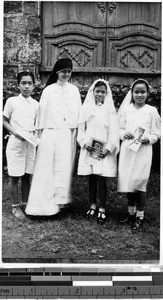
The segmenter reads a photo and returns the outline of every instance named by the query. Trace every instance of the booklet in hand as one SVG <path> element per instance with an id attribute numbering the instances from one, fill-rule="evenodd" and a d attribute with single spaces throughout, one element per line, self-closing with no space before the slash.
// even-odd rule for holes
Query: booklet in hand
<path id="1" fill-rule="evenodd" d="M 90 152 L 89 155 L 90 157 L 95 159 L 100 160 L 99 154 L 102 153 L 106 143 L 104 141 L 94 138 L 91 139 L 91 144 L 90 146 L 94 148 L 94 151 Z"/>
<path id="2" fill-rule="evenodd" d="M 135 137 L 132 141 L 128 146 L 128 148 L 129 148 L 134 151 L 137 152 L 140 147 L 141 143 L 140 140 L 145 131 L 145 129 L 141 127 L 138 127 L 135 132 L 135 134 L 134 132 Z"/>
<path id="3" fill-rule="evenodd" d="M 21 128 L 18 128 L 16 131 L 17 135 L 18 134 L 27 141 L 31 144 L 35 146 L 35 147 L 38 146 L 39 142 L 39 138 L 37 138 L 33 135 Z"/>

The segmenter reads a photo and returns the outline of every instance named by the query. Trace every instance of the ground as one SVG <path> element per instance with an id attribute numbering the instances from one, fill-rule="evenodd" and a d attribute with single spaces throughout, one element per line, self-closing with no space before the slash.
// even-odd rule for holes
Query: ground
<path id="1" fill-rule="evenodd" d="M 142 228 L 138 233 L 133 234 L 128 225 L 121 225 L 118 220 L 127 209 L 126 195 L 117 192 L 117 181 L 115 178 L 107 179 L 108 192 L 106 209 L 107 217 L 107 222 L 103 225 L 98 225 L 95 219 L 90 221 L 84 217 L 85 213 L 89 206 L 88 188 L 87 177 L 74 175 L 73 179 L 72 188 L 72 197 L 73 201 L 60 213 L 53 217 L 26 218 L 26 221 L 20 221 L 14 218 L 11 212 L 11 201 L 9 197 L 8 186 L 8 175 L 3 175 L 3 204 L 2 241 L 2 256 L 3 262 L 48 263 L 146 263 L 159 263 L 160 225 L 160 179 L 159 172 L 152 171 L 148 185 L 147 200 L 145 211 L 146 222 Z"/>

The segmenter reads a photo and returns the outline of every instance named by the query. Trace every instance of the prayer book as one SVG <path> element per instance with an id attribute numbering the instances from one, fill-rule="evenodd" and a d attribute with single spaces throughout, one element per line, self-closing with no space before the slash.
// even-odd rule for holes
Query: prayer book
<path id="1" fill-rule="evenodd" d="M 140 140 L 145 131 L 145 129 L 141 127 L 138 127 L 134 133 L 135 137 L 132 141 L 133 142 L 129 143 L 128 148 L 129 148 L 134 151 L 137 152 L 140 147 L 141 143 Z"/>
<path id="2" fill-rule="evenodd" d="M 19 128 L 16 130 L 17 135 L 18 134 L 19 135 L 31 144 L 35 146 L 35 147 L 38 146 L 39 142 L 39 138 L 31 134 L 27 131 L 23 130 L 25 129 Z"/>
<path id="3" fill-rule="evenodd" d="M 89 153 L 89 157 L 94 159 L 98 160 L 102 159 L 99 156 L 100 153 L 102 153 L 106 143 L 104 141 L 94 138 L 93 139 L 92 137 L 90 146 L 94 148 L 94 151 L 93 151 Z"/>

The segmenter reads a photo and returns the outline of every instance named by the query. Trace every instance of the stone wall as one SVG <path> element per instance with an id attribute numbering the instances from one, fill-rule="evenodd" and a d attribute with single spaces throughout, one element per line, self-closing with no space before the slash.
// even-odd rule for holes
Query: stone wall
<path id="1" fill-rule="evenodd" d="M 42 87 L 40 80 L 39 73 L 39 68 L 41 61 L 41 31 L 40 8 L 40 2 L 36 1 L 4 1 L 4 26 L 3 49 L 3 106 L 8 98 L 12 96 L 19 94 L 19 91 L 17 87 L 17 75 L 20 71 L 24 70 L 28 70 L 33 72 L 35 76 L 36 80 L 36 85 L 34 90 L 33 95 L 35 99 L 39 100 Z M 4 128 L 3 133 L 3 165 L 5 171 L 6 162 L 6 158 L 5 151 L 6 147 L 7 139 L 4 138 L 8 132 Z"/>
<path id="2" fill-rule="evenodd" d="M 36 80 L 36 84 L 39 80 L 39 66 L 41 62 L 41 31 L 40 8 L 40 2 L 36 1 L 5 1 L 4 4 L 4 53 L 3 57 L 4 67 L 3 71 L 4 83 L 4 101 L 10 96 L 17 92 L 17 83 L 16 79 L 19 72 L 23 70 L 27 70 L 31 71 L 35 74 Z"/>

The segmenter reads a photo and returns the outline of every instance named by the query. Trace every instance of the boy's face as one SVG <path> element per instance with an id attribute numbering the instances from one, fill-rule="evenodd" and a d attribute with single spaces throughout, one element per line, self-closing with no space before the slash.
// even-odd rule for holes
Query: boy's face
<path id="1" fill-rule="evenodd" d="M 32 78 L 28 75 L 29 76 L 22 76 L 21 80 L 19 84 L 19 89 L 21 94 L 26 98 L 28 98 L 33 90 L 34 86 Z"/>

